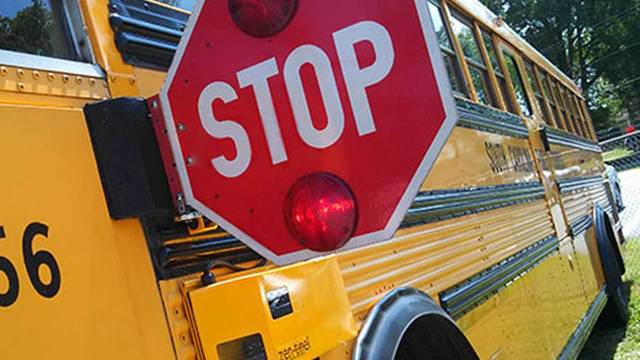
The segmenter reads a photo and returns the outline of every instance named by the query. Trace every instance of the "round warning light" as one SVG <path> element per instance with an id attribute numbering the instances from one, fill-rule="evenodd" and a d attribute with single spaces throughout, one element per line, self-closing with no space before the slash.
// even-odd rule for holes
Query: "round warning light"
<path id="1" fill-rule="evenodd" d="M 229 0 L 229 10 L 235 24 L 244 32 L 255 37 L 267 37 L 275 35 L 283 29 L 289 22 L 292 18 L 297 8 L 298 0 Z"/>
<path id="2" fill-rule="evenodd" d="M 308 249 L 321 252 L 331 251 L 340 248 L 351 238 L 355 231 L 358 218 L 357 202 L 352 192 L 345 182 L 336 176 L 328 173 L 314 173 L 303 177 L 294 184 L 288 193 L 285 204 L 285 218 L 290 232 L 301 245 Z"/>

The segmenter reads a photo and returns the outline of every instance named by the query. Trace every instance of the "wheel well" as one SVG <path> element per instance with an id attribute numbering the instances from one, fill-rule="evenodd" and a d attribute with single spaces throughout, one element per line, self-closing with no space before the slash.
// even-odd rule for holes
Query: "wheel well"
<path id="1" fill-rule="evenodd" d="M 596 237 L 600 248 L 606 244 L 599 242 L 608 242 L 613 252 L 621 273 L 622 274 L 626 272 L 624 261 L 621 254 L 613 224 L 610 217 L 606 211 L 599 206 L 596 206 L 595 211 L 595 217 Z M 603 250 L 600 251 L 600 256 L 603 256 Z"/>
<path id="2" fill-rule="evenodd" d="M 445 311 L 426 294 L 413 288 L 404 287 L 393 290 L 380 300 L 369 313 L 356 342 L 353 359 L 357 360 L 384 359 L 478 359 L 477 355 L 463 333 Z"/>
<path id="3" fill-rule="evenodd" d="M 406 330 L 401 339 L 395 355 L 395 359 L 402 360 L 435 359 L 474 359 L 475 353 L 469 353 L 470 345 L 460 330 L 448 319 L 436 314 L 428 314 L 415 319 Z"/>

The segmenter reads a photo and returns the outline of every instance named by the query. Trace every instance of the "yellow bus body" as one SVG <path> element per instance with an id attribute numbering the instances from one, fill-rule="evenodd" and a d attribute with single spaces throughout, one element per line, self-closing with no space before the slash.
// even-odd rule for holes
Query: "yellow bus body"
<path id="1" fill-rule="evenodd" d="M 234 354 L 234 347 L 221 348 L 221 344 L 260 332 L 268 358 L 350 359 L 356 338 L 372 307 L 389 291 L 406 285 L 421 290 L 440 302 L 444 293 L 541 244 L 544 239 L 556 238 L 553 249 L 454 318 L 482 359 L 544 359 L 558 357 L 570 346 L 580 347 L 603 306 L 603 277 L 593 225 L 577 235 L 571 229 L 599 205 L 618 218 L 608 198 L 600 151 L 570 144 L 593 144 L 594 134 L 584 107 L 581 111 L 583 137 L 559 129 L 547 152 L 538 130 L 544 125 L 540 104 L 530 95 L 534 116 L 510 115 L 522 121 L 517 129 L 491 131 L 473 124 L 473 111 L 490 111 L 478 106 L 476 90 L 458 99 L 461 119 L 421 189 L 426 194 L 483 191 L 494 195 L 476 195 L 488 204 L 480 209 L 464 203 L 457 213 L 430 214 L 427 222 L 420 210 L 390 241 L 285 267 L 267 265 L 246 271 L 216 270 L 217 283 L 203 288 L 198 271 L 167 278 L 158 277 L 144 225 L 138 219 L 114 220 L 109 214 L 83 110 L 84 104 L 126 96 L 151 97 L 159 91 L 165 72 L 127 64 L 114 40 L 115 35 L 109 21 L 110 8 L 108 0 L 79 0 L 79 7 L 96 65 L 67 62 L 63 66 L 34 61 L 34 55 L 0 54 L 0 200 L 0 224 L 6 235 L 0 239 L 0 256 L 7 259 L 16 270 L 19 289 L 15 302 L 0 309 L 0 357 L 7 359 L 69 358 L 74 359 L 216 359 L 223 353 Z M 474 30 L 492 31 L 496 47 L 502 43 L 514 51 L 520 71 L 524 73 L 526 57 L 582 101 L 577 86 L 475 0 L 446 0 L 440 3 L 447 15 L 454 9 L 474 20 Z M 55 296 L 42 296 L 33 286 L 33 278 L 47 285 L 54 276 L 49 266 L 38 266 L 35 276 L 25 261 L 25 230 L 32 224 L 43 224 L 49 233 L 34 236 L 32 255 L 41 250 L 50 253 L 59 267 L 60 286 Z M 272 319 L 265 309 L 264 293 L 285 284 L 289 289 L 294 313 L 281 321 Z M 172 244 L 188 243 L 209 237 L 206 228 L 201 234 L 170 240 Z M 0 295 L 14 286 L 0 272 Z M 505 110 L 510 97 L 504 93 L 494 111 Z M 534 94 L 531 83 L 524 82 L 527 94 Z M 462 79 L 473 84 L 466 67 Z M 496 75 L 491 75 L 491 87 L 497 88 Z M 491 189 L 503 189 L 507 192 L 492 194 Z M 507 165 L 500 162 L 504 152 Z M 515 89 L 507 84 L 512 97 Z M 547 98 L 542 104 L 551 109 Z M 572 337 L 580 337 L 573 346 Z"/>

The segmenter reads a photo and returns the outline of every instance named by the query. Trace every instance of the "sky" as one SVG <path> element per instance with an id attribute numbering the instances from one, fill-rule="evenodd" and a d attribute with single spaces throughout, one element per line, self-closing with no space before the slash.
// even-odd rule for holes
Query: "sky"
<path id="1" fill-rule="evenodd" d="M 15 17 L 16 13 L 24 8 L 28 6 L 32 3 L 32 0 L 0 0 L 0 16 L 2 16 L 11 18 Z M 49 8 L 49 1 L 45 0 L 44 3 L 47 8 Z"/>

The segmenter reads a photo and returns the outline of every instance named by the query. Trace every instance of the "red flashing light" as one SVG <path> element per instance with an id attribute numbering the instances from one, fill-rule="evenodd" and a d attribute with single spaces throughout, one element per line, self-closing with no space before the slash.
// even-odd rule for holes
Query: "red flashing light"
<path id="1" fill-rule="evenodd" d="M 298 0 L 229 0 L 228 5 L 233 20 L 240 29 L 251 36 L 260 37 L 268 37 L 274 35 L 282 30 L 289 22 L 293 16 L 297 7 Z"/>
<path id="2" fill-rule="evenodd" d="M 350 189 L 339 177 L 326 173 L 313 173 L 298 180 L 289 191 L 285 205 L 285 217 L 289 230 L 296 240 L 307 249 L 323 252 L 335 250 L 343 246 L 352 236 L 355 231 L 358 218 L 358 212 L 356 200 Z"/>

